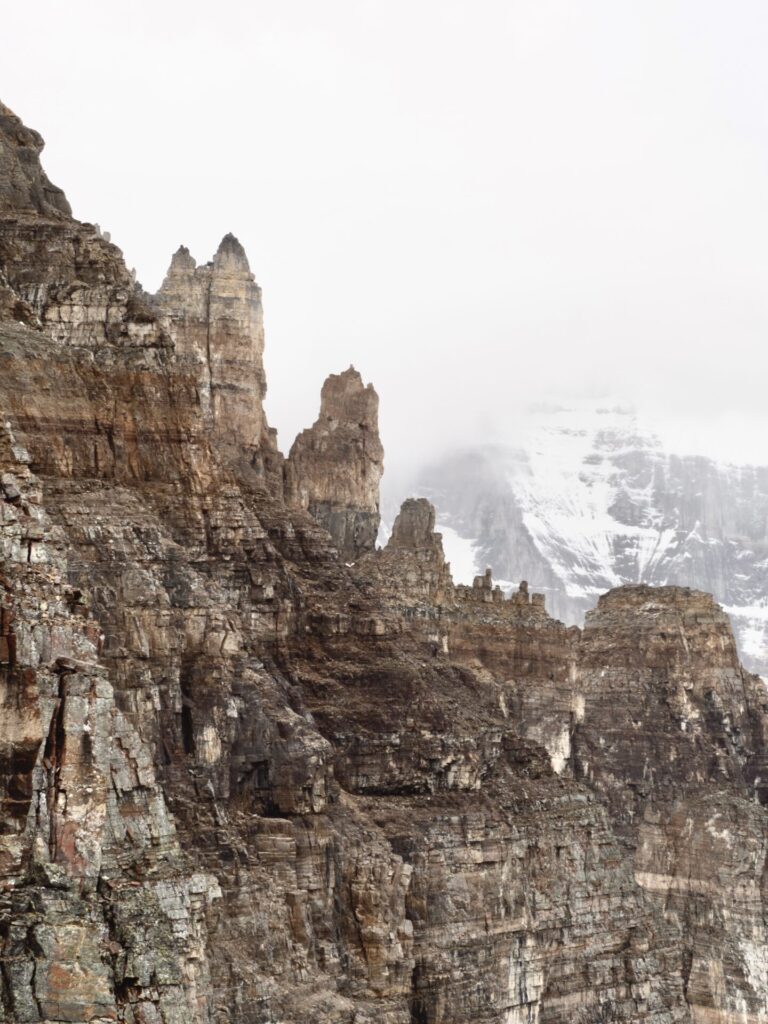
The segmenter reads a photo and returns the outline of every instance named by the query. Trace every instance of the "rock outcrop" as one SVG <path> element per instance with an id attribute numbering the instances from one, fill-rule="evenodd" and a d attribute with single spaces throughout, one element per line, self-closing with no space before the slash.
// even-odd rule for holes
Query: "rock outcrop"
<path id="1" fill-rule="evenodd" d="M 39 133 L 26 127 L 10 109 L 0 102 L 0 131 L 2 135 L 2 148 L 0 152 L 0 202 L 4 212 L 13 211 L 16 216 L 48 217 L 55 219 L 71 217 L 71 208 L 62 190 L 51 183 L 44 171 L 39 158 L 45 143 Z"/>
<path id="2" fill-rule="evenodd" d="M 364 385 L 359 373 L 352 367 L 340 374 L 329 375 L 322 388 L 320 414 L 315 424 L 296 438 L 286 464 L 286 480 L 289 499 L 310 512 L 328 530 L 344 562 L 354 562 L 363 554 L 374 549 L 380 523 L 379 504 L 379 487 L 383 471 L 383 450 L 378 431 L 378 397 L 372 385 Z"/>
<path id="3" fill-rule="evenodd" d="M 328 380 L 318 423 L 299 437 L 285 467 L 264 419 L 260 296 L 238 243 L 226 238 L 212 265 L 200 268 L 181 250 L 157 298 L 143 296 L 111 244 L 75 221 L 36 163 L 41 141 L 7 114 L 2 128 L 0 269 L 9 294 L 31 312 L 0 315 L 0 1023 L 182 1024 L 300 1023 L 538 1024 L 757 1022 L 766 1020 L 766 699 L 760 683 L 740 668 L 726 617 L 706 595 L 678 589 L 622 588 L 604 597 L 583 631 L 555 621 L 525 583 L 508 599 L 485 573 L 471 586 L 454 586 L 428 501 L 406 501 L 386 549 L 373 550 L 382 459 L 376 426 L 376 395 L 353 370 Z M 86 264 L 77 264 L 75 238 L 90 240 Z M 132 329 L 141 302 L 144 343 Z M 76 284 L 83 266 L 92 276 L 84 293 Z"/>
<path id="4" fill-rule="evenodd" d="M 363 564 L 370 570 L 375 569 L 378 587 L 382 594 L 388 593 L 394 602 L 420 601 L 442 606 L 453 590 L 450 568 L 445 559 L 440 535 L 435 533 L 435 510 L 426 499 L 408 499 L 403 504 L 394 522 L 392 532 L 385 547 L 375 558 Z"/>
<path id="5" fill-rule="evenodd" d="M 144 295 L 125 265 L 120 251 L 95 225 L 73 221 L 64 193 L 49 182 L 38 161 L 44 143 L 38 134 L 26 128 L 12 112 L 0 105 L 0 286 L 0 309 L 7 319 L 34 327 L 44 326 L 49 336 L 63 344 L 82 346 L 97 350 L 110 343 L 143 351 L 134 353 L 134 359 L 156 358 L 168 343 Z"/>
<path id="6" fill-rule="evenodd" d="M 229 233 L 223 239 L 211 263 L 199 267 L 183 245 L 174 255 L 168 273 L 152 305 L 160 313 L 174 344 L 177 359 L 194 366 L 200 381 L 200 402 L 209 430 L 217 440 L 246 449 L 276 449 L 275 436 L 267 426 L 262 403 L 266 395 L 266 381 L 263 364 L 264 335 L 261 290 L 255 282 L 244 250 L 236 238 Z"/>
<path id="7" fill-rule="evenodd" d="M 763 681 L 741 669 L 729 620 L 709 595 L 681 588 L 623 587 L 604 596 L 586 619 L 575 686 L 584 698 L 583 719 L 573 731 L 572 752 L 574 775 L 585 777 L 609 808 L 618 831 L 627 836 L 635 853 L 635 875 L 670 920 L 678 921 L 685 939 L 685 986 L 697 1020 L 762 1020 L 768 1009 L 768 935 L 765 901 L 768 837 L 765 807 L 767 803 L 768 693 Z"/>

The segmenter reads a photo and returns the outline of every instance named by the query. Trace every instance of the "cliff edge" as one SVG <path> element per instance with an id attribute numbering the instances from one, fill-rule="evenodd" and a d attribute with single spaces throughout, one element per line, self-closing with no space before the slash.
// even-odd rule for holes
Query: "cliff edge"
<path id="1" fill-rule="evenodd" d="M 582 631 L 553 620 L 525 583 L 507 600 L 486 572 L 470 587 L 454 586 L 428 502 L 406 502 L 387 548 L 374 549 L 382 459 L 375 392 L 351 369 L 326 381 L 318 423 L 300 435 L 285 462 L 265 419 L 261 296 L 239 242 L 227 235 L 210 265 L 179 249 L 158 296 L 147 296 L 126 269 L 120 251 L 93 226 L 77 222 L 39 165 L 41 139 L 1 107 L 0 111 L 0 1022 L 73 1024 L 263 1024 L 282 1022 L 461 1024 L 756 1022 L 768 1020 L 766 950 L 766 692 L 740 665 L 727 618 L 708 595 L 676 588 L 622 588 L 603 597 Z"/>

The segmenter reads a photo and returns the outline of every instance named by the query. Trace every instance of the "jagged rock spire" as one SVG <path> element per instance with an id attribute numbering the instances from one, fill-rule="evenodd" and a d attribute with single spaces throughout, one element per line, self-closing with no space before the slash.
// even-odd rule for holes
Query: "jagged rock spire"
<path id="1" fill-rule="evenodd" d="M 222 239 L 214 257 L 214 265 L 220 266 L 229 260 L 243 268 L 245 272 L 250 273 L 250 268 L 245 250 L 235 235 L 231 233 L 227 233 Z"/>
<path id="2" fill-rule="evenodd" d="M 178 358 L 199 366 L 201 405 L 213 433 L 218 439 L 249 447 L 273 447 L 274 441 L 268 429 L 262 403 L 266 393 L 266 381 L 263 363 L 264 336 L 261 291 L 250 270 L 244 248 L 232 233 L 224 236 L 211 262 L 198 266 L 186 246 L 181 246 L 175 253 L 164 281 L 154 300 L 174 341 Z"/>
<path id="3" fill-rule="evenodd" d="M 356 561 L 361 555 L 374 549 L 380 521 L 379 506 L 379 486 L 383 471 L 383 450 L 378 431 L 378 395 L 371 384 L 365 385 L 359 372 L 351 366 L 342 373 L 329 375 L 322 388 L 320 414 L 313 427 L 302 432 L 295 440 L 286 464 L 286 492 L 289 500 L 308 510 L 330 533 L 342 559 L 348 562 Z"/>
<path id="4" fill-rule="evenodd" d="M 418 551 L 426 549 L 443 551 L 440 536 L 435 533 L 436 512 L 434 507 L 426 498 L 409 498 L 403 502 L 394 523 L 387 547 L 394 550 L 398 549 Z"/>

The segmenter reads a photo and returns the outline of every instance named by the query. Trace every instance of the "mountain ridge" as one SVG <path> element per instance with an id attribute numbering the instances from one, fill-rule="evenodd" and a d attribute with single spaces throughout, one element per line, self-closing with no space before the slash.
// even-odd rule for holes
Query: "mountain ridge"
<path id="1" fill-rule="evenodd" d="M 353 370 L 329 377 L 318 418 L 285 458 L 265 417 L 261 294 L 241 247 L 227 236 L 209 265 L 178 251 L 161 295 L 148 296 L 135 284 L 116 246 L 51 200 L 40 163 L 41 138 L 7 115 L 0 123 L 0 1020 L 4 1024 L 436 1024 L 737 1024 L 766 1020 L 768 699 L 761 681 L 740 666 L 728 619 L 710 595 L 687 588 L 620 587 L 603 596 L 582 630 L 557 622 L 524 583 L 508 598 L 486 572 L 466 586 L 452 580 L 431 504 L 423 498 L 404 501 L 384 550 L 374 550 L 381 459 L 375 394 Z"/>
<path id="2" fill-rule="evenodd" d="M 627 583 L 688 586 L 713 592 L 732 617 L 742 656 L 751 669 L 768 675 L 768 467 L 723 464 L 702 456 L 673 454 L 631 410 L 580 405 L 532 414 L 527 431 L 515 446 L 476 447 L 428 466 L 417 475 L 417 487 L 435 503 L 440 521 L 474 547 L 476 572 L 491 564 L 498 575 L 508 581 L 523 576 L 547 594 L 549 608 L 568 624 L 579 624 L 604 590 Z"/>

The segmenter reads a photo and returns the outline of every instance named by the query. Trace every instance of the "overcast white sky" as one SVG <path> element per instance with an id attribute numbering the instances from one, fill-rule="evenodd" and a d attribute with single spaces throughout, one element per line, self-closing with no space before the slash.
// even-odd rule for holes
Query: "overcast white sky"
<path id="1" fill-rule="evenodd" d="M 525 402 L 556 400 L 571 391 L 606 393 L 663 411 L 667 424 L 686 433 L 686 445 L 733 458 L 768 463 L 765 409 L 768 374 L 768 4 L 763 0 L 231 0 L 135 0 L 131 3 L 37 0 L 33 5 L 3 4 L 0 49 L 0 96 L 48 141 L 43 161 L 51 178 L 65 189 L 77 216 L 108 229 L 147 288 L 157 289 L 172 252 L 184 242 L 200 262 L 210 258 L 224 232 L 233 231 L 243 243 L 264 293 L 267 333 L 268 412 L 286 450 L 297 430 L 315 419 L 323 377 L 353 362 L 381 393 L 384 441 L 391 469 L 439 445 L 505 435 Z"/>

